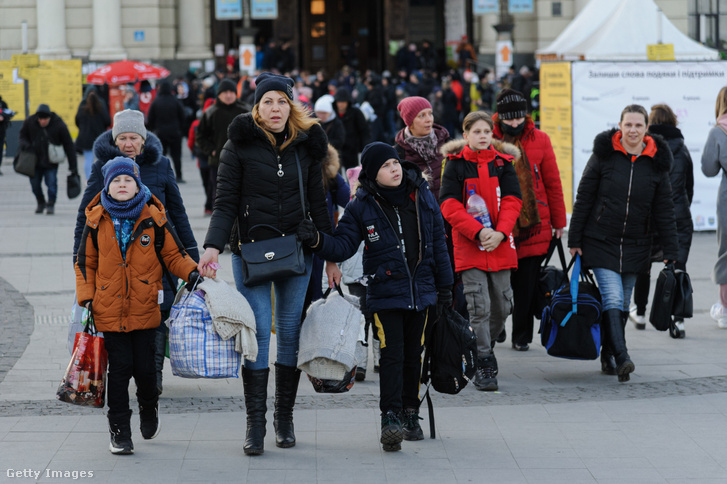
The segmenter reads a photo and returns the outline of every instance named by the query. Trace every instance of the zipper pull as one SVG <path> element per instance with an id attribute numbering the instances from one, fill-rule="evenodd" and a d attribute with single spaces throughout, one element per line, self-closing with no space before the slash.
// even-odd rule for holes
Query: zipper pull
<path id="1" fill-rule="evenodd" d="M 282 169 L 282 165 L 280 161 L 280 155 L 277 155 L 278 167 L 277 177 L 282 177 L 284 176 L 284 172 Z"/>

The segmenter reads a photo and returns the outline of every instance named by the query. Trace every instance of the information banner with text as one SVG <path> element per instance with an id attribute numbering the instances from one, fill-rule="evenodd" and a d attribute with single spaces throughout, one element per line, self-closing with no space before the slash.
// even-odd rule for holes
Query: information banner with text
<path id="1" fill-rule="evenodd" d="M 573 142 L 572 107 L 571 62 L 547 62 L 542 64 L 540 72 L 540 82 L 541 122 L 540 129 L 549 135 L 558 164 L 565 200 L 567 212 L 572 212 L 572 197 L 568 196 L 573 192 L 573 179 L 572 162 Z"/>
<path id="2" fill-rule="evenodd" d="M 622 109 L 629 104 L 640 104 L 650 111 L 651 106 L 660 103 L 667 103 L 678 117 L 678 122 L 694 164 L 694 195 L 691 210 L 696 230 L 716 230 L 716 204 L 720 177 L 708 178 L 701 173 L 701 156 L 708 133 L 715 123 L 714 107 L 718 91 L 727 84 L 727 62 L 709 62 L 633 62 L 629 63 L 595 62 L 574 62 L 572 66 L 573 150 L 573 197 L 584 168 L 592 152 L 593 141 L 598 132 L 617 127 Z"/>

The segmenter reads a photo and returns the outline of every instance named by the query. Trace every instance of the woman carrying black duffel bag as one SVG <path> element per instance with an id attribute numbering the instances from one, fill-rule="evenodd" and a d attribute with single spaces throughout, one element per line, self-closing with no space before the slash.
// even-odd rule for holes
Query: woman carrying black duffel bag
<path id="1" fill-rule="evenodd" d="M 629 105 L 622 111 L 619 127 L 600 133 L 594 140 L 593 153 L 584 170 L 578 188 L 569 230 L 569 244 L 571 255 L 580 254 L 585 267 L 592 269 L 598 283 L 603 303 L 602 331 L 603 335 L 601 358 L 603 373 L 617 374 L 620 382 L 628 381 L 635 367 L 627 351 L 624 332 L 628 314 L 628 306 L 637 275 L 646 271 L 650 263 L 651 242 L 655 229 L 664 252 L 664 261 L 676 261 L 678 257 L 676 226 L 669 176 L 672 154 L 666 142 L 658 134 L 647 135 L 648 117 L 646 109 L 639 105 Z"/>

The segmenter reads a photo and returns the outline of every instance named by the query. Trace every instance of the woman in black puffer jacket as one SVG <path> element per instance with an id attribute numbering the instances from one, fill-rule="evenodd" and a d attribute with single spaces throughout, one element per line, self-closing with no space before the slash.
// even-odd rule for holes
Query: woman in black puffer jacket
<path id="1" fill-rule="evenodd" d="M 579 185 L 571 219 L 568 242 L 572 256 L 581 255 L 585 267 L 592 268 L 602 297 L 603 313 L 601 325 L 604 333 L 601 360 L 603 373 L 617 374 L 620 382 L 628 381 L 635 367 L 627 352 L 624 333 L 631 293 L 638 274 L 646 271 L 650 264 L 652 240 L 656 232 L 663 251 L 663 259 L 675 262 L 678 258 L 678 247 L 669 173 L 672 163 L 672 154 L 666 142 L 659 135 L 646 135 L 649 115 L 641 105 L 629 105 L 622 111 L 618 129 L 611 129 L 596 136 L 592 155 L 583 172 Z"/>
<path id="2" fill-rule="evenodd" d="M 309 215 L 317 227 L 328 234 L 332 232 L 322 180 L 321 160 L 327 155 L 327 139 L 317 120 L 309 116 L 301 105 L 293 101 L 293 79 L 263 72 L 256 80 L 255 105 L 251 113 L 237 115 L 228 128 L 229 139 L 222 149 L 218 171 L 217 192 L 210 224 L 204 244 L 205 250 L 199 264 L 200 275 L 215 278 L 218 256 L 228 242 L 235 221 L 241 243 L 274 238 L 284 234 L 295 234 L 299 223 Z M 312 252 L 305 253 L 306 274 L 275 281 L 275 323 L 277 342 L 275 417 L 276 445 L 280 447 L 293 447 L 295 443 L 292 415 L 300 373 L 296 368 L 302 309 L 311 271 Z M 271 282 L 248 286 L 243 283 L 243 270 L 240 257 L 232 255 L 233 270 L 238 290 L 247 300 L 256 316 L 256 333 L 258 352 L 256 361 L 244 360 L 243 379 L 247 416 L 247 429 L 243 452 L 248 455 L 263 454 L 268 374 L 268 358 L 272 319 Z M 335 264 L 326 264 L 329 281 L 340 280 L 340 272 Z M 297 158 L 300 162 L 305 207 L 301 207 Z M 270 225 L 252 230 L 255 225 Z"/>
<path id="3" fill-rule="evenodd" d="M 677 269 L 686 270 L 686 264 L 691 246 L 693 230 L 693 223 L 690 208 L 693 197 L 694 188 L 693 163 L 689 152 L 685 145 L 682 133 L 677 126 L 677 118 L 669 106 L 665 104 L 653 105 L 649 117 L 649 132 L 660 135 L 666 140 L 673 155 L 673 164 L 670 171 L 670 179 L 675 212 L 677 235 L 679 246 L 679 254 L 676 265 Z M 634 322 L 636 329 L 645 330 L 646 322 L 646 309 L 650 286 L 650 271 L 639 274 L 634 290 L 634 302 L 635 306 L 630 312 L 630 318 Z M 674 338 L 685 338 L 684 321 L 676 320 L 669 330 L 670 336 Z M 660 247 L 656 243 L 653 252 L 660 253 Z"/>

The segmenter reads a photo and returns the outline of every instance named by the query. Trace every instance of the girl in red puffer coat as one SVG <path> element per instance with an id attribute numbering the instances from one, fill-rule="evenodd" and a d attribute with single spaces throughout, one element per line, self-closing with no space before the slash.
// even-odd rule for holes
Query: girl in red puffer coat
<path id="1" fill-rule="evenodd" d="M 517 256 L 512 232 L 522 205 L 520 188 L 512 161 L 519 156 L 518 150 L 510 144 L 498 142 L 491 146 L 493 121 L 483 110 L 466 115 L 463 125 L 465 141 L 456 141 L 446 144 L 443 149 L 448 155 L 442 178 L 440 201 L 443 216 L 451 224 L 454 249 L 455 270 L 461 274 L 470 322 L 477 337 L 478 354 L 477 373 L 473 383 L 478 390 L 497 391 L 497 365 L 491 344 L 504 327 L 505 320 L 512 310 L 512 292 L 510 286 L 510 272 L 517 267 Z M 487 204 L 493 228 L 487 228 L 466 211 L 468 195 L 472 191 L 481 196 Z"/>

